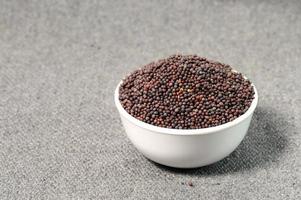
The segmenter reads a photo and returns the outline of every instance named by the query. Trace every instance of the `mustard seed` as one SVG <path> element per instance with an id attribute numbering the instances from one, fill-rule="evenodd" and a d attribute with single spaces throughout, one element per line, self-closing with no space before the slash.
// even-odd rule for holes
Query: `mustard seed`
<path id="1" fill-rule="evenodd" d="M 119 92 L 119 99 L 123 107 L 129 114 L 138 119 L 145 122 L 156 126 L 177 129 L 193 129 L 213 127 L 232 121 L 246 112 L 250 106 L 254 97 L 254 90 L 250 81 L 245 79 L 241 73 L 236 72 L 228 65 L 213 61 L 194 55 L 174 55 L 149 64 L 135 71 L 122 81 Z"/>

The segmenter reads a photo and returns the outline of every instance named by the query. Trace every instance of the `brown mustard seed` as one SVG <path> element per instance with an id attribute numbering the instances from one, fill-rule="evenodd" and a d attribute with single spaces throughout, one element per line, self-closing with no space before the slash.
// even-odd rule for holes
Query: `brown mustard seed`
<path id="1" fill-rule="evenodd" d="M 217 62 L 210 61 L 204 58 L 193 55 L 184 56 L 182 55 L 174 55 L 167 58 L 149 64 L 135 71 L 122 81 L 119 92 L 119 99 L 123 107 L 129 114 L 142 121 L 156 126 L 177 129 L 193 129 L 213 127 L 232 121 L 246 112 L 250 106 L 254 97 L 254 91 L 250 81 L 245 79 L 241 73 L 236 72 L 228 65 Z"/>

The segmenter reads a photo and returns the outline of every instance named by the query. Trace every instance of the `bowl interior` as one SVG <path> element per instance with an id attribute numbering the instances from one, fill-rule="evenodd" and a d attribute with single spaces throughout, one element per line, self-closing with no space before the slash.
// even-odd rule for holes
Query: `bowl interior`
<path id="1" fill-rule="evenodd" d="M 234 120 L 218 126 L 206 128 L 198 129 L 173 129 L 161 127 L 149 124 L 137 119 L 129 114 L 122 106 L 119 100 L 119 88 L 122 82 L 122 80 L 118 85 L 115 90 L 114 97 L 115 104 L 120 114 L 121 115 L 125 118 L 130 121 L 134 124 L 142 128 L 150 130 L 155 132 L 168 134 L 181 135 L 190 135 L 207 134 L 223 130 L 229 128 L 238 124 L 244 120 L 251 115 L 252 115 L 257 105 L 258 101 L 258 94 L 256 88 L 254 84 L 252 84 L 254 91 L 254 98 L 249 108 L 245 113 Z"/>

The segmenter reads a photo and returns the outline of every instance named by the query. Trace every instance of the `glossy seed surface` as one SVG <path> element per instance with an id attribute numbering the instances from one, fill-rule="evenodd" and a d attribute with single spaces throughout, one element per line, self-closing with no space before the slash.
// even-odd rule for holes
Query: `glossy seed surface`
<path id="1" fill-rule="evenodd" d="M 179 129 L 195 129 L 213 127 L 229 122 L 235 119 L 246 112 L 250 106 L 254 97 L 254 90 L 250 81 L 245 79 L 241 73 L 236 72 L 228 65 L 217 62 L 211 61 L 205 58 L 194 55 L 174 55 L 149 64 L 135 71 L 122 81 L 119 91 L 119 99 L 124 109 L 132 116 L 144 122 L 161 127 Z"/>

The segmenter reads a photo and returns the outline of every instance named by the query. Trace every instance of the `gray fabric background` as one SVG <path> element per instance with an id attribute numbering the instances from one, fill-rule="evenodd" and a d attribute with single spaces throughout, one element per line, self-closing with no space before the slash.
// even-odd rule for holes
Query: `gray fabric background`
<path id="1" fill-rule="evenodd" d="M 10 1 L 0 0 L 0 199 L 301 199 L 300 123 L 301 103 L 301 1 L 121 1 Z M 218 60 L 231 65 L 242 72 L 254 82 L 259 92 L 260 101 L 247 136 L 237 150 L 227 158 L 211 166 L 189 170 L 180 170 L 164 167 L 147 160 L 132 146 L 126 137 L 113 102 L 113 91 L 118 82 L 128 73 L 142 65 L 174 53 L 195 54 Z M 194 187 L 188 187 L 187 181 L 193 181 Z"/>

